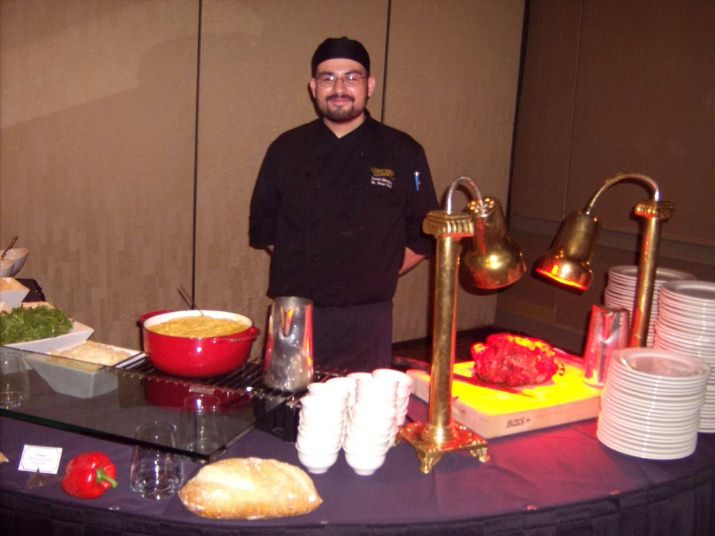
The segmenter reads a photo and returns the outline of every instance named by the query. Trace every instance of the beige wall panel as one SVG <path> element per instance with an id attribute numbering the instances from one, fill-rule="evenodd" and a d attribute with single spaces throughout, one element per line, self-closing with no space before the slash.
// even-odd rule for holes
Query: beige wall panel
<path id="1" fill-rule="evenodd" d="M 484 194 L 496 197 L 506 206 L 522 29 L 523 1 L 424 1 L 396 0 L 392 2 L 387 80 L 385 122 L 408 132 L 425 146 L 438 197 L 441 197 L 452 181 L 461 175 L 472 176 Z M 432 265 L 423 263 L 401 280 L 395 300 L 395 341 L 424 336 L 429 331 L 428 316 L 431 306 L 429 291 Z M 497 294 L 472 295 L 459 288 L 457 322 L 458 328 L 469 328 L 492 323 Z M 454 200 L 457 210 L 466 204 L 467 197 L 457 193 Z"/>
<path id="2" fill-rule="evenodd" d="M 536 246 L 552 240 L 563 214 L 582 207 L 603 181 L 621 171 L 644 172 L 659 183 L 663 198 L 675 203 L 675 216 L 663 225 L 659 266 L 685 269 L 701 279 L 715 280 L 715 255 L 711 201 L 715 192 L 715 154 L 711 147 L 715 132 L 713 99 L 715 46 L 712 29 L 715 24 L 715 3 L 700 0 L 644 2 L 537 0 L 530 2 L 525 59 L 514 159 L 511 224 L 519 239 L 529 240 L 527 261 L 531 265 L 544 250 Z M 560 337 L 555 341 L 579 352 L 592 303 L 600 303 L 609 265 L 637 263 L 640 223 L 631 214 L 633 205 L 649 195 L 641 185 L 623 183 L 603 194 L 594 210 L 604 226 L 593 258 L 594 278 L 590 289 L 580 296 L 535 279 L 524 293 L 521 281 L 499 297 L 497 319 L 512 327 L 540 325 L 540 333 Z M 540 176 L 545 170 L 551 174 L 548 189 Z"/>
<path id="3" fill-rule="evenodd" d="M 143 311 L 177 305 L 176 287 L 191 280 L 191 223 L 197 3 L 192 0 L 176 0 L 48 2 L 29 0 L 3 0 L 0 4 L 1 57 L 0 99 L 0 242 L 19 234 L 20 244 L 30 248 L 30 256 L 20 276 L 38 279 L 49 300 L 77 319 L 96 328 L 95 340 L 138 348 L 137 318 Z"/>
<path id="4" fill-rule="evenodd" d="M 268 144 L 282 131 L 315 117 L 306 89 L 309 57 L 323 37 L 347 34 L 363 41 L 371 52 L 378 88 L 370 103 L 372 114 L 381 117 L 388 22 L 388 1 L 204 0 L 201 71 L 197 70 L 199 2 L 151 0 L 54 2 L 1 0 L 0 92 L 0 243 L 17 234 L 32 253 L 21 276 L 38 279 L 52 302 L 96 329 L 95 340 L 138 348 L 137 317 L 150 309 L 184 307 L 175 289 L 191 286 L 194 194 L 194 155 L 197 73 L 200 77 L 197 174 L 196 299 L 201 306 L 242 311 L 264 328 L 268 258 L 247 245 L 248 205 L 256 173 Z M 523 2 L 393 1 L 387 85 L 386 122 L 413 134 L 426 148 L 440 195 L 458 174 L 472 174 L 487 195 L 505 198 Z M 429 267 L 426 263 L 402 280 L 396 301 L 396 341 L 427 335 Z M 494 306 L 492 296 L 463 302 L 458 321 L 463 328 L 490 322 Z M 449 53 L 435 53 L 437 42 Z"/>
<path id="5" fill-rule="evenodd" d="M 577 95 L 574 112 L 573 153 L 568 207 L 580 207 L 604 179 L 622 171 L 644 172 L 658 182 L 665 198 L 676 204 L 676 216 L 662 228 L 664 237 L 715 247 L 715 215 L 711 209 L 715 191 L 715 152 L 712 147 L 715 136 L 715 103 L 713 96 L 715 85 L 715 3 L 702 0 L 669 1 L 658 0 L 649 2 L 584 2 L 583 25 Z M 621 186 L 605 194 L 596 209 L 605 227 L 635 233 L 638 228 L 628 217 L 634 203 L 648 196 L 643 187 Z"/>
<path id="6" fill-rule="evenodd" d="M 263 156 L 271 141 L 285 130 L 314 119 L 315 115 L 307 88 L 310 72 L 310 59 L 317 45 L 325 38 L 346 35 L 361 40 L 371 53 L 372 72 L 382 75 L 387 21 L 387 0 L 353 1 L 307 1 L 275 0 L 219 1 L 204 1 L 202 47 L 199 152 L 197 279 L 197 299 L 202 306 L 238 311 L 249 316 L 264 333 L 267 308 L 270 302 L 266 296 L 269 259 L 265 252 L 252 249 L 248 244 L 248 216 L 251 193 Z M 379 115 L 382 91 L 379 86 L 368 107 Z M 260 342 L 253 347 L 254 355 L 262 350 Z"/>
<path id="7" fill-rule="evenodd" d="M 519 98 L 519 122 L 516 131 L 510 200 L 512 213 L 538 218 L 560 218 L 568 188 L 567 176 L 569 172 L 573 115 L 573 99 L 576 85 L 580 32 L 581 3 L 570 0 L 554 0 L 546 2 L 530 2 L 528 14 L 529 20 L 527 50 L 522 73 L 523 82 Z"/>

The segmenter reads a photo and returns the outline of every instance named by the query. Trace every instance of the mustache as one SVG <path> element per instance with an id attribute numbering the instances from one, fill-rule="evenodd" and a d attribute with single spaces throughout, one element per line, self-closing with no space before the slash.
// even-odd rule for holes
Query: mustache
<path id="1" fill-rule="evenodd" d="M 347 99 L 353 102 L 355 101 L 355 99 L 352 95 L 346 94 L 338 94 L 336 93 L 326 98 L 326 101 L 330 101 L 338 98 Z"/>

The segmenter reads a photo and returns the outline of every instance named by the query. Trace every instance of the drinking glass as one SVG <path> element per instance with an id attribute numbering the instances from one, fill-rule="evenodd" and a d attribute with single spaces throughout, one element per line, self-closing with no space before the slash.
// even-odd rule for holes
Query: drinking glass
<path id="1" fill-rule="evenodd" d="M 160 500 L 166 498 L 176 493 L 182 484 L 183 476 L 182 457 L 161 447 L 161 445 L 170 446 L 175 446 L 175 427 L 172 423 L 160 422 L 153 422 L 138 426 L 134 437 L 143 443 L 134 447 L 133 455 L 130 468 L 130 489 L 147 499 Z"/>
<path id="2" fill-rule="evenodd" d="M 218 449 L 220 445 L 217 424 L 218 413 L 220 402 L 218 397 L 211 394 L 199 393 L 186 397 L 183 401 L 178 433 L 181 447 L 201 454 L 210 454 Z"/>
<path id="3" fill-rule="evenodd" d="M 0 407 L 7 409 L 11 409 L 19 407 L 23 401 L 29 400 L 30 392 L 29 379 L 26 367 L 20 351 L 8 348 L 0 348 Z"/>

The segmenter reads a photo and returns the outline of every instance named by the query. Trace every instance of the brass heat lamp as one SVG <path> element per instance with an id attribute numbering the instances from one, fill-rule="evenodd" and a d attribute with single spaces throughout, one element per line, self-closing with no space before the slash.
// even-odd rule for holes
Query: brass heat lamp
<path id="1" fill-rule="evenodd" d="M 651 199 L 637 203 L 634 209 L 634 214 L 644 219 L 645 223 L 640 250 L 637 284 L 632 317 L 629 346 L 646 346 L 647 336 L 656 271 L 660 229 L 662 221 L 669 219 L 675 210 L 672 203 L 660 200 L 660 192 L 657 184 L 651 178 L 644 175 L 629 173 L 622 173 L 606 180 L 593 195 L 583 210 L 573 212 L 566 217 L 550 250 L 536 261 L 534 271 L 561 284 L 584 290 L 589 286 L 592 276 L 592 271 L 590 263 L 600 224 L 597 218 L 592 215 L 593 208 L 600 195 L 613 185 L 622 181 L 631 181 L 643 184 L 651 191 Z"/>
<path id="2" fill-rule="evenodd" d="M 519 246 L 508 236 L 502 208 L 498 200 L 482 196 L 476 184 L 470 177 L 461 176 L 451 184 L 446 194 L 445 209 L 430 211 L 423 222 L 423 231 L 436 238 L 434 304 L 428 413 L 428 422 L 410 422 L 400 429 L 399 438 L 408 442 L 416 449 L 422 473 L 428 473 L 444 454 L 451 451 L 466 450 L 483 462 L 488 459 L 487 441 L 451 418 L 451 397 L 452 376 L 455 356 L 457 283 L 462 239 L 472 237 L 471 247 L 465 252 L 463 262 L 475 286 L 487 290 L 499 289 L 517 281 L 525 271 L 525 263 Z M 460 185 L 471 193 L 471 200 L 462 212 L 454 213 L 452 207 L 452 196 Z"/>

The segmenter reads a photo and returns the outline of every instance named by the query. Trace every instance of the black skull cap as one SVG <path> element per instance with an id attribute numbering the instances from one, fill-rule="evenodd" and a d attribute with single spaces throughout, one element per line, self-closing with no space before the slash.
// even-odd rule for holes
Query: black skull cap
<path id="1" fill-rule="evenodd" d="M 360 42 L 344 36 L 339 38 L 327 38 L 319 45 L 313 55 L 311 62 L 311 69 L 312 75 L 315 75 L 317 66 L 324 61 L 336 58 L 344 58 L 356 61 L 365 67 L 367 73 L 369 74 L 370 70 L 370 60 L 368 52 Z"/>

